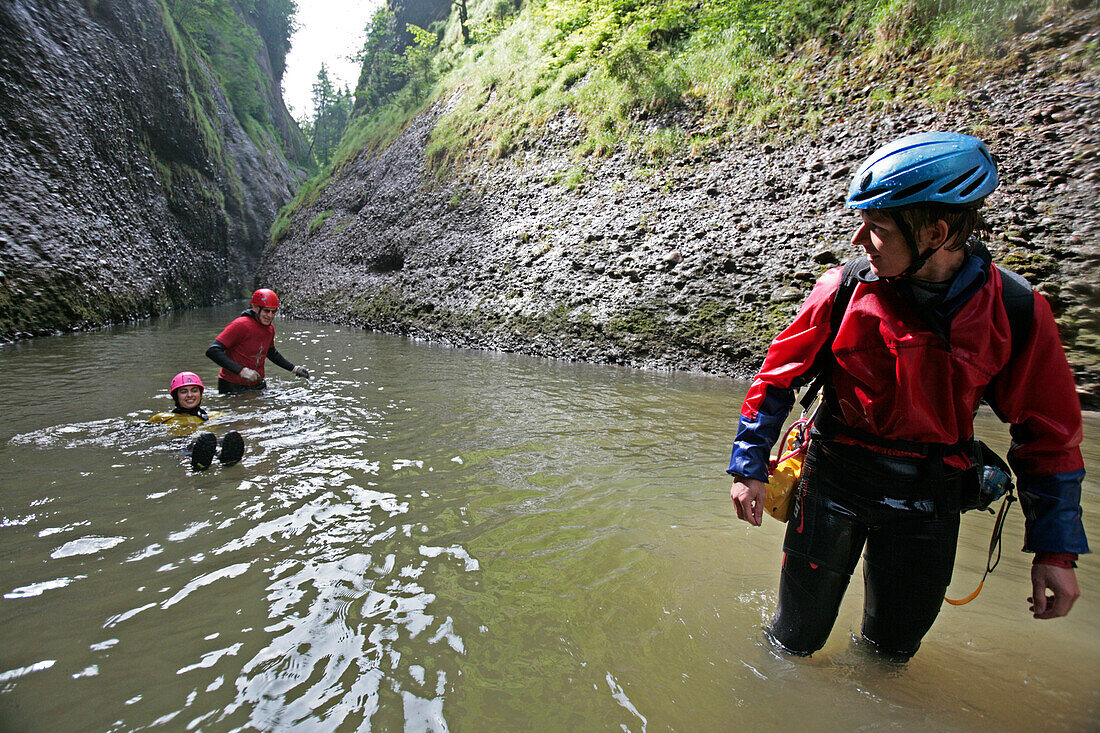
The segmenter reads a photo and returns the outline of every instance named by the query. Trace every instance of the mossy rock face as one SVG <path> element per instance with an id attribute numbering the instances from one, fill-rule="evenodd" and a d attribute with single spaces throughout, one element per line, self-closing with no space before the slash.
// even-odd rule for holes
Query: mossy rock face
<path id="1" fill-rule="evenodd" d="M 1047 281 L 1058 272 L 1058 265 L 1053 256 L 1040 252 L 1023 252 L 1019 250 L 1015 250 L 1002 259 L 1001 264 L 1019 274 L 1032 283 L 1040 283 Z"/>
<path id="2" fill-rule="evenodd" d="M 94 327 L 154 315 L 211 299 L 214 293 L 205 290 L 202 281 L 178 279 L 156 281 L 149 279 L 114 287 L 105 286 L 76 272 L 57 272 L 51 277 L 33 275 L 14 281 L 6 280 L 0 283 L 0 333 L 10 338 L 35 336 Z"/>
<path id="3" fill-rule="evenodd" d="M 176 29 L 161 0 L 86 3 L 80 0 L 40 3 L 27 13 L 5 13 L 0 28 L 0 86 L 8 92 L 0 97 L 0 163 L 9 184 L 0 192 L 0 340 L 94 326 L 212 302 L 250 292 L 253 273 L 278 208 L 288 200 L 295 178 L 282 154 L 266 141 L 257 146 L 238 122 L 203 54 Z"/>
<path id="4" fill-rule="evenodd" d="M 662 326 L 653 309 L 645 308 L 636 308 L 614 314 L 607 320 L 604 330 L 610 335 L 624 336 L 628 335 L 641 340 L 654 339 L 663 331 Z"/>

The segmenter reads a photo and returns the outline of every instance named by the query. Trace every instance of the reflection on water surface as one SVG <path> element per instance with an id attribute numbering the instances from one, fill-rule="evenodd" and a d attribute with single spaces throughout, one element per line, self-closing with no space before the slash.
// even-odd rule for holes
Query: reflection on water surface
<path id="1" fill-rule="evenodd" d="M 1086 594 L 1068 619 L 1040 624 L 1027 617 L 1027 566 L 1019 514 L 1008 524 L 1005 559 L 978 599 L 967 607 L 945 609 L 916 660 L 901 669 L 881 663 L 848 638 L 858 628 L 861 594 L 855 583 L 828 646 L 811 660 L 784 658 L 765 645 L 759 631 L 774 606 L 782 526 L 770 520 L 757 530 L 734 521 L 723 470 L 743 385 L 729 380 L 639 372 L 441 348 L 320 324 L 277 320 L 282 353 L 315 371 L 308 383 L 272 367 L 269 392 L 229 399 L 208 392 L 203 405 L 219 412 L 213 431 L 240 430 L 248 448 L 243 464 L 192 475 L 178 451 L 190 438 L 143 421 L 171 404 L 163 390 L 175 371 L 194 368 L 211 385 L 217 372 L 202 351 L 235 309 L 225 308 L 1 348 L 0 501 L 0 730 L 288 730 L 667 730 L 789 729 L 1086 730 L 1098 719 L 1100 575 L 1087 557 L 1079 574 Z M 992 519 L 967 515 L 952 593 L 965 595 L 979 578 Z M 1097 506 L 1095 416 L 1087 423 L 1086 527 Z M 1004 433 L 993 419 L 980 428 L 1001 448 Z"/>

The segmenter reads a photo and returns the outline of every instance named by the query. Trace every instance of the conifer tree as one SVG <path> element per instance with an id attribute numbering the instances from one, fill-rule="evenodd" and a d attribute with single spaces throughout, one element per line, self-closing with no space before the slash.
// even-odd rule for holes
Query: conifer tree
<path id="1" fill-rule="evenodd" d="M 312 90 L 312 99 L 314 111 L 311 127 L 313 153 L 320 166 L 327 164 L 339 143 L 345 129 L 352 106 L 352 95 L 346 87 L 342 90 L 335 87 L 330 79 L 326 66 L 322 64 Z"/>

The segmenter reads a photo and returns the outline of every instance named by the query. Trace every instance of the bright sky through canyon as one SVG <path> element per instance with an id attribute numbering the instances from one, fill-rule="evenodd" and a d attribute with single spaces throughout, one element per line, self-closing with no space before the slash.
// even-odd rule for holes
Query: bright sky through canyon
<path id="1" fill-rule="evenodd" d="M 296 119 L 312 116 L 312 88 L 322 63 L 326 64 L 330 79 L 337 88 L 347 87 L 353 92 L 359 73 L 359 65 L 351 59 L 361 48 L 364 38 L 364 30 L 372 14 L 382 5 L 382 0 L 299 0 L 296 21 L 298 28 L 292 38 L 282 85 L 284 100 Z"/>

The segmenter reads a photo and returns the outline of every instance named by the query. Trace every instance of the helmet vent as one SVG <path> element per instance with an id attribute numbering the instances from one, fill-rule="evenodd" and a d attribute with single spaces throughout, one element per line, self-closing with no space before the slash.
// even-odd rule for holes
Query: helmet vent
<path id="1" fill-rule="evenodd" d="M 873 172 L 868 172 L 864 177 L 861 182 L 860 189 L 864 191 L 870 186 L 873 178 Z"/>
<path id="2" fill-rule="evenodd" d="M 907 187 L 897 192 L 891 196 L 891 200 L 904 200 L 921 192 L 933 184 L 935 182 L 931 180 L 926 180 Z"/>
<path id="3" fill-rule="evenodd" d="M 938 193 L 945 194 L 961 185 L 971 176 L 979 170 L 976 166 L 962 174 L 939 189 Z"/>
<path id="4" fill-rule="evenodd" d="M 873 190 L 869 191 L 863 191 L 855 195 L 850 197 L 850 202 L 855 203 L 859 203 L 877 196 L 881 194 L 882 190 Z"/>
<path id="5" fill-rule="evenodd" d="M 982 184 L 988 177 L 989 173 L 983 173 L 983 175 L 973 182 L 960 192 L 960 197 L 964 198 L 968 196 Z"/>

